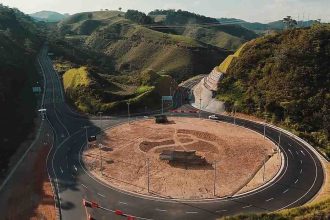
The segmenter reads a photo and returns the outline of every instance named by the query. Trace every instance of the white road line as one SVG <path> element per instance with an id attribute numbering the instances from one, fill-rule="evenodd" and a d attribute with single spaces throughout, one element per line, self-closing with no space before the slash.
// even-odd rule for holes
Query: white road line
<path id="1" fill-rule="evenodd" d="M 244 209 L 251 207 L 252 207 L 252 205 L 248 205 L 248 206 L 241 207 Z"/>
<path id="2" fill-rule="evenodd" d="M 286 189 L 286 190 L 282 192 L 284 194 L 290 190 L 288 189 Z"/>
<path id="3" fill-rule="evenodd" d="M 268 202 L 274 199 L 275 198 L 271 198 L 264 201 Z"/>
<path id="4" fill-rule="evenodd" d="M 87 186 L 83 184 L 80 185 L 87 189 Z"/>
<path id="5" fill-rule="evenodd" d="M 197 214 L 199 212 L 186 212 L 186 214 Z"/>
<path id="6" fill-rule="evenodd" d="M 300 175 L 302 172 L 302 168 L 300 171 Z"/>
<path id="7" fill-rule="evenodd" d="M 78 170 L 76 166 L 74 164 L 74 168 L 77 173 L 77 169 Z"/>
<path id="8" fill-rule="evenodd" d="M 97 195 L 102 196 L 100 197 L 106 198 L 103 194 L 97 193 Z"/>
<path id="9" fill-rule="evenodd" d="M 64 171 L 63 170 L 60 166 L 60 170 L 63 175 Z"/>
<path id="10" fill-rule="evenodd" d="M 167 210 L 161 209 L 156 208 L 155 210 L 161 212 L 167 212 Z"/>
<path id="11" fill-rule="evenodd" d="M 291 150 L 289 148 L 288 150 L 293 157 L 293 154 Z"/>
<path id="12" fill-rule="evenodd" d="M 301 150 L 300 150 L 303 155 L 305 156 L 304 152 Z"/>
<path id="13" fill-rule="evenodd" d="M 226 212 L 228 210 L 220 210 L 216 211 L 216 213 L 222 212 Z"/>
<path id="14" fill-rule="evenodd" d="M 300 164 L 304 163 L 302 162 L 304 161 L 300 160 Z"/>
<path id="15" fill-rule="evenodd" d="M 298 151 L 296 151 L 296 154 L 299 155 Z"/>
<path id="16" fill-rule="evenodd" d="M 128 203 L 124 202 L 119 202 L 119 204 L 128 205 Z"/>
<path id="17" fill-rule="evenodd" d="M 298 178 L 294 183 L 296 184 L 298 182 Z"/>

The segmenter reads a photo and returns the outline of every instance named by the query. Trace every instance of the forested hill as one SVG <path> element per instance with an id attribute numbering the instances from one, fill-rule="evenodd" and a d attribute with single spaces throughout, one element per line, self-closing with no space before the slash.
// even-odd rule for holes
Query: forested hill
<path id="1" fill-rule="evenodd" d="M 229 112 L 235 104 L 239 111 L 256 115 L 260 117 L 265 117 L 269 120 L 280 125 L 291 129 L 304 138 L 308 140 L 315 146 L 323 149 L 330 157 L 330 142 L 329 138 L 330 128 L 330 25 L 315 25 L 310 28 L 290 30 L 285 31 L 281 34 L 259 38 L 247 44 L 243 49 L 240 56 L 232 62 L 223 81 L 218 95 L 219 99 L 225 101 Z"/>
<path id="2" fill-rule="evenodd" d="M 36 25 L 31 18 L 16 10 L 0 5 L 0 107 L 0 152 L 0 175 L 2 175 L 10 157 L 16 150 L 20 143 L 24 140 L 31 129 L 34 115 L 35 115 L 35 99 L 32 93 L 32 88 L 34 81 L 36 72 L 34 68 L 35 56 L 40 46 L 41 39 L 37 37 L 38 29 Z"/>

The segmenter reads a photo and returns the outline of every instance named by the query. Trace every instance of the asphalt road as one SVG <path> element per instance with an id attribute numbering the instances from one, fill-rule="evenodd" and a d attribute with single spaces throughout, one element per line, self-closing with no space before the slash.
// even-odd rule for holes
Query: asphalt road
<path id="1" fill-rule="evenodd" d="M 80 155 L 86 142 L 84 126 L 88 126 L 88 135 L 94 135 L 101 132 L 101 128 L 111 127 L 128 121 L 123 117 L 112 117 L 101 120 L 89 120 L 72 111 L 65 103 L 61 82 L 52 67 L 51 61 L 47 55 L 46 47 L 38 58 L 45 77 L 46 88 L 45 101 L 45 107 L 47 111 L 47 117 L 55 133 L 54 147 L 51 151 L 47 160 L 47 168 L 57 194 L 61 218 L 67 220 L 86 219 L 88 213 L 96 219 L 126 219 L 126 217 L 116 215 L 113 211 L 118 209 L 130 215 L 137 216 L 137 219 L 214 219 L 218 217 L 250 212 L 268 212 L 302 205 L 312 199 L 322 186 L 324 175 L 321 163 L 316 155 L 304 145 L 286 134 L 282 134 L 280 147 L 285 157 L 284 168 L 272 184 L 256 191 L 239 197 L 225 198 L 209 201 L 186 202 L 164 199 L 145 198 L 119 191 L 101 183 L 86 171 L 80 160 Z M 263 134 L 264 129 L 263 125 L 245 120 L 236 119 L 235 123 Z M 266 126 L 266 136 L 277 144 L 279 137 L 279 131 Z M 86 208 L 81 204 L 84 198 L 88 200 L 97 202 L 102 207 L 98 209 Z M 182 101 L 181 93 L 174 98 L 183 105 L 184 110 L 193 108 Z M 221 121 L 234 123 L 233 117 L 219 116 Z M 197 117 L 199 114 L 177 114 L 181 116 Z M 202 112 L 201 117 L 207 117 L 209 113 Z M 184 91 L 185 95 L 190 93 Z"/>

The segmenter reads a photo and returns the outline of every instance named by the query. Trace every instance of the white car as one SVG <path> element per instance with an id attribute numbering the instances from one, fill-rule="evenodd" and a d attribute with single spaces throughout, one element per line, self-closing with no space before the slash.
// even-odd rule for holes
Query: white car
<path id="1" fill-rule="evenodd" d="M 214 120 L 219 120 L 219 117 L 215 115 L 211 115 L 207 118 Z"/>

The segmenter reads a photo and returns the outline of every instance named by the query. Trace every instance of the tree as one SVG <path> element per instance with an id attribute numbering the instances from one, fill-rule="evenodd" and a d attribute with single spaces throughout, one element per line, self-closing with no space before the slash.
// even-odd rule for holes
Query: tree
<path id="1" fill-rule="evenodd" d="M 287 29 L 294 29 L 297 25 L 298 24 L 296 20 L 292 19 L 292 17 L 290 16 L 285 17 L 287 18 L 283 18 L 283 22 L 285 25 Z"/>
<path id="2" fill-rule="evenodd" d="M 119 7 L 119 11 L 122 11 L 122 7 Z"/>

